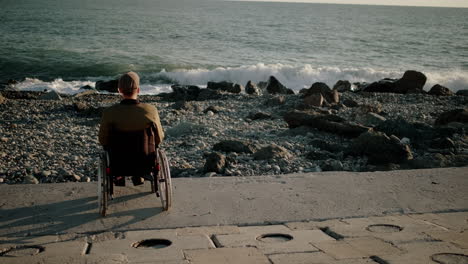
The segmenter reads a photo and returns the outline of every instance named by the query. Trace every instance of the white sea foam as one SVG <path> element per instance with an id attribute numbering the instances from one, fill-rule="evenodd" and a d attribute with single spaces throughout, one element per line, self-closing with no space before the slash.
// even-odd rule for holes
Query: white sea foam
<path id="1" fill-rule="evenodd" d="M 198 85 L 205 88 L 208 81 L 228 81 L 238 83 L 244 85 L 250 80 L 254 82 L 266 81 L 269 77 L 273 75 L 286 86 L 297 91 L 303 88 L 309 87 L 315 82 L 323 82 L 332 87 L 338 80 L 347 80 L 351 82 L 373 82 L 385 78 L 400 78 L 404 72 L 393 70 L 378 70 L 371 68 L 346 68 L 342 69 L 337 67 L 314 67 L 310 65 L 295 66 L 279 64 L 268 65 L 264 64 L 258 64 L 256 65 L 227 68 L 220 67 L 211 70 L 205 69 L 178 70 L 169 72 L 163 71 L 152 74 L 148 74 L 142 73 L 142 83 L 141 88 L 142 94 L 157 94 L 163 92 L 171 92 L 170 86 L 175 83 L 182 84 Z M 85 90 L 80 88 L 86 85 L 94 87 L 97 79 L 110 79 L 109 78 L 90 78 L 86 81 L 64 81 L 61 79 L 57 79 L 51 82 L 47 82 L 32 78 L 27 78 L 15 87 L 21 90 L 29 90 L 40 91 L 53 89 L 61 93 L 74 94 Z M 455 91 L 462 89 L 468 89 L 468 72 L 459 70 L 455 70 L 450 72 L 424 72 L 428 78 L 425 88 L 428 91 L 434 84 L 440 84 L 449 88 Z"/>

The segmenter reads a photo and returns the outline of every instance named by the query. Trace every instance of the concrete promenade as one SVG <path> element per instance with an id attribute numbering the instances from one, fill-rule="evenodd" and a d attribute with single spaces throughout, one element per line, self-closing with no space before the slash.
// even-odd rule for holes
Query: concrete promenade
<path id="1" fill-rule="evenodd" d="M 329 172 L 275 176 L 174 179 L 174 206 L 170 212 L 162 212 L 159 201 L 149 191 L 149 186 L 117 188 L 115 200 L 111 202 L 109 216 L 102 218 L 97 214 L 96 183 L 74 183 L 31 185 L 0 185 L 0 263 L 275 263 L 468 263 L 468 168 L 447 168 L 443 169 L 361 173 L 343 172 Z"/>

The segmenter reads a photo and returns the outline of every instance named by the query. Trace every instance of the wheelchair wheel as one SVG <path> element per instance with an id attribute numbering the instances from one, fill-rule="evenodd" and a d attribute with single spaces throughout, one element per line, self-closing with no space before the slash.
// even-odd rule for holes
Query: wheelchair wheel
<path id="1" fill-rule="evenodd" d="M 158 193 L 162 203 L 163 208 L 165 211 L 169 210 L 172 204 L 172 187 L 169 164 L 167 158 L 165 154 L 162 150 L 158 149 L 158 163 L 160 167 L 159 173 L 156 178 L 157 180 L 156 184 L 158 192 L 155 193 L 158 195 Z"/>
<path id="2" fill-rule="evenodd" d="M 107 168 L 107 156 L 106 154 L 102 154 L 99 162 L 98 177 L 98 204 L 99 212 L 101 216 L 106 216 L 107 212 L 108 203 L 110 194 L 109 191 L 109 178 L 106 172 Z"/>

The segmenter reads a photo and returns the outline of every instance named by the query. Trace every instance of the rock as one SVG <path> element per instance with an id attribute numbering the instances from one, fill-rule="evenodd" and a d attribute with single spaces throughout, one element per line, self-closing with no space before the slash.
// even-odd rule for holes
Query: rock
<path id="1" fill-rule="evenodd" d="M 464 123 L 468 123 L 468 110 L 466 109 L 454 109 L 456 110 L 452 110 L 442 113 L 435 121 L 435 125 L 438 126 L 445 125 L 449 123 L 455 122 Z"/>
<path id="2" fill-rule="evenodd" d="M 354 100 L 350 99 L 345 99 L 344 101 L 343 99 L 343 104 L 347 107 L 356 107 L 360 105 Z"/>
<path id="3" fill-rule="evenodd" d="M 242 85 L 236 84 L 229 82 L 224 81 L 222 82 L 208 82 L 207 85 L 207 89 L 218 90 L 225 91 L 231 93 L 237 93 L 235 94 L 241 93 L 243 89 L 244 89 Z"/>
<path id="4" fill-rule="evenodd" d="M 24 178 L 23 183 L 26 184 L 39 184 L 39 180 L 33 176 L 31 175 L 26 175 Z"/>
<path id="5" fill-rule="evenodd" d="M 89 109 L 89 108 L 85 103 L 81 102 L 74 102 L 73 104 L 73 108 L 78 112 L 83 112 Z"/>
<path id="6" fill-rule="evenodd" d="M 356 124 L 353 124 L 348 122 L 342 118 L 335 115 L 325 115 L 319 114 L 315 112 L 297 111 L 293 111 L 287 113 L 284 117 L 284 119 L 288 124 L 290 128 L 293 128 L 301 126 L 307 126 L 315 128 L 327 132 L 339 134 L 350 137 L 354 137 L 358 136 L 363 133 L 369 131 L 371 128 Z"/>
<path id="7" fill-rule="evenodd" d="M 324 171 L 343 171 L 343 164 L 338 160 L 332 159 L 328 159 L 321 163 L 321 169 Z"/>
<path id="8" fill-rule="evenodd" d="M 464 90 L 458 90 L 456 93 L 456 95 L 461 96 L 468 96 L 468 89 Z"/>
<path id="9" fill-rule="evenodd" d="M 220 99 L 222 96 L 220 92 L 221 91 L 209 89 L 201 89 L 197 99 L 199 101 L 213 100 Z"/>
<path id="10" fill-rule="evenodd" d="M 4 95 L 0 94 L 0 105 L 6 102 L 6 98 L 2 96 Z"/>
<path id="11" fill-rule="evenodd" d="M 339 92 L 346 92 L 351 91 L 351 83 L 348 81 L 347 80 L 343 81 L 344 80 L 340 80 L 334 85 L 333 90 L 337 90 Z"/>
<path id="12" fill-rule="evenodd" d="M 83 177 L 81 179 L 82 182 L 91 182 L 91 178 L 87 176 Z"/>
<path id="13" fill-rule="evenodd" d="M 177 138 L 178 137 L 190 135 L 199 134 L 206 132 L 206 127 L 202 125 L 195 124 L 188 122 L 181 122 L 176 125 L 166 130 L 165 133 L 168 137 L 173 137 Z"/>
<path id="14" fill-rule="evenodd" d="M 337 90 L 332 90 L 324 83 L 320 82 L 316 82 L 305 92 L 304 97 L 306 97 L 310 96 L 314 94 L 321 94 L 328 104 L 335 104 L 339 102 L 339 94 Z"/>
<path id="15" fill-rule="evenodd" d="M 412 159 L 412 153 L 410 149 L 407 145 L 402 144 L 400 140 L 396 136 L 392 136 L 388 137 L 385 133 L 379 132 L 374 132 L 370 131 L 362 134 L 352 142 L 350 150 L 351 153 L 359 154 L 368 156 L 369 162 L 374 164 L 393 163 L 399 164 L 407 161 Z"/>
<path id="16" fill-rule="evenodd" d="M 49 157 L 51 157 L 55 154 L 54 153 L 50 151 L 46 151 L 46 155 Z"/>
<path id="17" fill-rule="evenodd" d="M 266 113 L 262 112 L 258 112 L 254 113 L 251 113 L 246 117 L 252 120 L 270 119 L 272 118 L 271 114 Z"/>
<path id="18" fill-rule="evenodd" d="M 441 96 L 451 96 L 455 94 L 448 88 L 437 84 L 433 86 L 428 93 L 428 94 L 432 95 Z"/>
<path id="19" fill-rule="evenodd" d="M 450 138 L 446 137 L 444 138 L 440 138 L 436 139 L 431 142 L 431 146 L 432 148 L 443 149 L 456 149 L 456 146 L 454 142 Z"/>
<path id="20" fill-rule="evenodd" d="M 277 80 L 274 76 L 270 76 L 266 88 L 267 92 L 271 94 L 294 94 L 294 91 L 288 88 L 287 88 Z"/>
<path id="21" fill-rule="evenodd" d="M 45 178 L 49 177 L 52 173 L 51 171 L 45 170 L 40 173 L 41 177 Z"/>
<path id="22" fill-rule="evenodd" d="M 372 112 L 369 112 L 360 117 L 358 117 L 359 122 L 366 126 L 376 126 L 382 123 L 382 122 L 386 121 L 386 118 L 377 114 Z"/>
<path id="23" fill-rule="evenodd" d="M 407 93 L 410 91 L 414 92 L 417 91 L 423 91 L 423 88 L 426 82 L 427 78 L 423 73 L 417 71 L 409 70 L 404 73 L 403 77 L 395 82 L 395 88 L 394 92 L 399 93 Z"/>
<path id="24" fill-rule="evenodd" d="M 172 106 L 173 109 L 178 110 L 182 110 L 192 112 L 199 112 L 198 109 L 199 111 L 198 105 L 196 105 L 192 102 L 186 101 L 176 101 Z"/>
<path id="25" fill-rule="evenodd" d="M 224 110 L 224 109 L 218 106 L 210 106 L 208 107 L 202 112 L 207 113 L 209 111 L 213 112 L 214 113 L 218 113 Z"/>
<path id="26" fill-rule="evenodd" d="M 81 181 L 81 177 L 78 175 L 71 173 L 73 174 L 65 175 L 64 177 L 65 179 L 70 181 L 77 182 Z"/>
<path id="27" fill-rule="evenodd" d="M 312 94 L 305 97 L 303 103 L 307 106 L 317 107 L 321 107 L 324 101 L 324 100 L 323 96 L 319 93 L 315 93 L 317 94 Z"/>
<path id="28" fill-rule="evenodd" d="M 96 82 L 95 86 L 96 90 L 101 91 L 107 91 L 113 93 L 118 93 L 118 80 L 115 80 L 105 81 L 100 80 Z"/>
<path id="29" fill-rule="evenodd" d="M 254 95 L 260 95 L 260 90 L 254 83 L 249 80 L 246 85 L 245 87 L 245 91 L 247 94 Z"/>
<path id="30" fill-rule="evenodd" d="M 89 90 L 75 94 L 74 97 L 77 98 L 83 97 L 91 95 L 98 94 L 98 92 L 97 91 L 93 89 L 94 90 Z"/>
<path id="31" fill-rule="evenodd" d="M 277 96 L 270 98 L 267 101 L 266 99 L 265 105 L 270 106 L 276 106 L 285 104 L 286 100 L 285 96 Z"/>
<path id="32" fill-rule="evenodd" d="M 225 140 L 218 143 L 217 143 L 213 146 L 213 150 L 217 151 L 221 151 L 229 153 L 229 152 L 244 153 L 252 153 L 255 151 L 255 147 L 254 147 L 250 144 L 249 143 L 235 140 Z"/>
<path id="33" fill-rule="evenodd" d="M 432 127 L 424 123 L 416 122 L 410 122 L 400 117 L 399 118 L 386 120 L 377 125 L 374 130 L 383 132 L 388 135 L 395 135 L 400 138 L 407 137 L 413 141 L 418 142 L 426 141 L 431 139 L 435 136 L 436 132 Z"/>
<path id="34" fill-rule="evenodd" d="M 311 145 L 317 148 L 324 150 L 329 151 L 333 153 L 339 152 L 343 150 L 343 146 L 342 145 L 329 142 L 319 139 L 314 139 L 309 142 L 309 145 Z"/>
<path id="35" fill-rule="evenodd" d="M 93 90 L 95 89 L 91 86 L 89 85 L 85 85 L 81 87 L 80 88 L 80 89 L 89 90 Z"/>
<path id="36" fill-rule="evenodd" d="M 306 156 L 307 159 L 316 161 L 317 160 L 324 160 L 332 158 L 336 158 L 336 155 L 328 151 L 319 151 L 315 150 L 307 153 Z"/>
<path id="37" fill-rule="evenodd" d="M 367 92 L 390 93 L 395 91 L 395 84 L 396 80 L 387 78 L 367 85 L 361 88 L 362 91 Z"/>
<path id="38" fill-rule="evenodd" d="M 292 157 L 291 153 L 283 147 L 279 146 L 273 144 L 273 145 L 268 146 L 263 148 L 256 152 L 255 152 L 253 156 L 255 160 L 260 160 L 281 159 L 288 159 Z"/>
<path id="39" fill-rule="evenodd" d="M 211 153 L 207 156 L 206 161 L 204 167 L 204 172 L 210 172 L 223 173 L 224 170 L 226 165 L 226 157 L 223 155 L 219 153 L 213 152 L 215 153 Z"/>
<path id="40" fill-rule="evenodd" d="M 40 96 L 39 97 L 38 99 L 41 100 L 62 100 L 61 96 L 54 90 L 51 90 L 51 91 Z"/>
<path id="41" fill-rule="evenodd" d="M 363 104 L 359 106 L 359 112 L 364 113 L 374 113 L 378 114 L 382 112 L 382 106 L 380 103 L 377 103 L 373 104 Z"/>
<path id="42" fill-rule="evenodd" d="M 196 100 L 200 94 L 201 90 L 198 86 L 188 85 L 172 85 L 171 88 L 173 91 L 171 95 L 173 100 L 180 101 L 189 101 Z"/>

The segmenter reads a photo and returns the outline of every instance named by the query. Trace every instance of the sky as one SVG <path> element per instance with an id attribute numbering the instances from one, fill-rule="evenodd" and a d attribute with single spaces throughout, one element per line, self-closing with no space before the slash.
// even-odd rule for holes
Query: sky
<path id="1" fill-rule="evenodd" d="M 413 6 L 426 6 L 449 7 L 461 7 L 468 8 L 468 0 L 389 0 L 328 0 L 240 0 L 243 1 L 256 1 L 279 2 L 299 2 L 322 3 L 349 4 L 354 4 L 377 5 L 390 5 Z"/>

